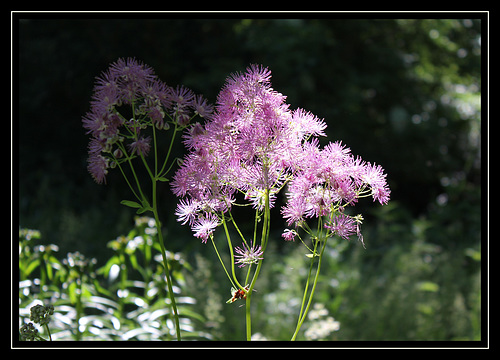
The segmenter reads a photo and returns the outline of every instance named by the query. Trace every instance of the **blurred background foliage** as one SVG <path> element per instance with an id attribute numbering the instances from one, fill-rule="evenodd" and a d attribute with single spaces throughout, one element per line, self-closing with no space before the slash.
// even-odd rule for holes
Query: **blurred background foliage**
<path id="1" fill-rule="evenodd" d="M 339 322 L 339 329 L 328 332 L 324 339 L 347 340 L 481 340 L 481 332 L 481 101 L 481 19 L 283 19 L 175 18 L 119 19 L 91 13 L 92 18 L 27 16 L 21 13 L 14 24 L 17 42 L 17 118 L 14 124 L 18 134 L 19 226 L 40 230 L 47 244 L 56 244 L 60 254 L 77 251 L 96 260 L 98 269 L 116 254 L 106 243 L 129 231 L 133 223 L 133 210 L 118 205 L 129 191 L 117 172 L 111 172 L 106 186 L 95 185 L 86 169 L 87 136 L 81 126 L 81 117 L 88 109 L 95 77 L 119 57 L 134 57 L 153 67 L 161 79 L 170 85 L 183 84 L 214 102 L 226 76 L 256 62 L 268 66 L 273 71 L 273 88 L 287 96 L 292 108 L 302 107 L 328 122 L 328 141 L 342 140 L 355 153 L 386 168 L 393 199 L 385 208 L 367 201 L 358 205 L 365 218 L 363 228 L 366 250 L 356 242 L 332 241 L 316 297 L 319 310 Z M 216 340 L 244 339 L 243 308 L 224 304 L 230 292 L 212 249 L 193 238 L 190 230 L 176 222 L 173 212 L 176 201 L 166 184 L 160 191 L 168 251 L 181 252 L 191 267 L 185 271 L 186 292 L 198 301 L 193 306 L 204 318 L 204 327 Z M 255 329 L 268 339 L 288 339 L 295 324 L 307 261 L 299 244 L 283 242 L 279 235 L 285 223 L 275 219 L 273 251 L 266 257 L 257 288 Z M 182 156 L 184 146 L 176 144 L 175 156 Z"/>

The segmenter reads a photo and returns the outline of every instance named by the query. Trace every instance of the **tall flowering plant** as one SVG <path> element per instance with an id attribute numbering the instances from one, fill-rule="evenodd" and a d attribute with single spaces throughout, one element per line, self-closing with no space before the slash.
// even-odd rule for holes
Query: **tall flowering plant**
<path id="1" fill-rule="evenodd" d="M 183 138 L 189 152 L 173 177 L 172 190 L 180 199 L 175 213 L 179 221 L 190 226 L 195 236 L 204 243 L 211 242 L 232 287 L 229 304 L 243 298 L 246 303 L 246 339 L 251 340 L 251 299 L 264 259 L 270 235 L 271 210 L 275 205 L 279 191 L 285 191 L 286 201 L 280 212 L 289 227 L 281 236 L 288 241 L 299 239 L 309 251 L 310 265 L 296 328 L 291 340 L 296 338 L 309 310 L 317 283 L 327 239 L 336 236 L 346 239 L 355 234 L 364 246 L 360 228 L 362 215 L 351 215 L 344 209 L 354 206 L 361 197 L 371 197 L 382 204 L 387 204 L 390 194 L 383 168 L 353 156 L 348 148 L 340 142 L 330 143 L 323 148 L 319 146 L 318 136 L 325 136 L 325 122 L 303 109 L 290 110 L 285 96 L 271 88 L 271 72 L 262 66 L 252 65 L 245 72 L 230 75 L 218 96 L 215 112 L 204 124 L 197 123 L 189 127 Z M 252 234 L 242 234 L 232 213 L 233 206 L 248 205 L 255 210 L 254 230 Z M 216 227 L 222 227 L 228 243 L 231 265 L 225 265 L 213 237 Z M 233 245 L 230 227 L 238 234 L 238 246 Z M 308 225 L 315 218 L 317 225 L 315 231 Z M 246 272 L 238 273 L 235 264 L 240 268 L 246 267 Z"/>
<path id="2" fill-rule="evenodd" d="M 88 147 L 88 170 L 98 184 L 106 183 L 106 176 L 111 169 L 118 169 L 131 190 L 132 200 L 123 200 L 121 204 L 136 209 L 139 214 L 151 212 L 156 220 L 157 228 L 157 239 L 161 249 L 167 287 L 172 306 L 177 338 L 181 340 L 179 318 L 161 228 L 158 210 L 157 184 L 168 181 L 167 177 L 176 161 L 169 158 L 177 134 L 185 129 L 193 118 L 198 116 L 209 119 L 213 110 L 203 97 L 194 95 L 192 91 L 182 86 L 174 88 L 167 85 L 156 76 L 152 68 L 132 58 L 118 60 L 97 78 L 92 97 L 90 111 L 82 118 L 83 126 L 91 137 Z M 148 176 L 151 184 L 147 191 L 138 174 L 141 166 Z M 157 140 L 170 134 L 169 149 L 160 149 Z"/>

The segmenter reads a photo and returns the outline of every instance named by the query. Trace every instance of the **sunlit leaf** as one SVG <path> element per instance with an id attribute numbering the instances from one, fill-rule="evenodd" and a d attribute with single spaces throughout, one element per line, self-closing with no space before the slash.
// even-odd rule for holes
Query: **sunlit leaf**
<path id="1" fill-rule="evenodd" d="M 433 282 L 429 281 L 423 281 L 418 284 L 418 289 L 422 291 L 433 292 L 437 292 L 439 289 L 439 285 Z"/>

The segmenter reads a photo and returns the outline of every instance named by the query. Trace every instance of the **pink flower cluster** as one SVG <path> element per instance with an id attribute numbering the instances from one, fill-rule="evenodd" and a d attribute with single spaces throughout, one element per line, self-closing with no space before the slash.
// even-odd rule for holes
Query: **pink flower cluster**
<path id="1" fill-rule="evenodd" d="M 257 209 L 262 210 L 265 205 L 266 191 L 268 189 L 272 207 L 278 192 L 299 165 L 299 160 L 303 151 L 302 146 L 305 139 L 313 135 L 324 135 L 325 123 L 313 115 L 300 109 L 292 112 L 284 101 L 286 97 L 271 88 L 270 78 L 271 74 L 267 68 L 253 65 L 243 74 L 235 74 L 228 78 L 225 85 L 218 96 L 216 110 L 212 118 L 203 125 L 195 124 L 185 138 L 185 143 L 190 151 L 185 158 L 172 183 L 173 192 L 178 196 L 188 196 L 188 200 L 180 202 L 176 212 L 183 223 L 189 222 L 196 236 L 205 242 L 219 223 L 216 216 L 229 210 L 234 202 L 237 193 L 242 193 Z"/>
<path id="2" fill-rule="evenodd" d="M 201 96 L 195 96 L 190 89 L 182 87 L 173 88 L 168 86 L 155 75 L 153 69 L 132 58 L 119 59 L 97 78 L 93 93 L 90 110 L 82 119 L 83 126 L 92 137 L 89 144 L 88 170 L 97 183 L 104 183 L 109 168 L 114 166 L 115 160 L 124 156 L 122 149 L 117 148 L 116 143 L 129 139 L 127 146 L 133 156 L 134 153 L 146 156 L 150 149 L 151 137 L 142 135 L 147 126 L 154 126 L 159 130 L 169 130 L 169 121 L 182 127 L 188 124 L 193 115 L 209 118 L 212 109 Z M 125 105 L 132 108 L 123 113 L 132 113 L 132 118 L 125 118 L 120 112 Z"/>
<path id="3" fill-rule="evenodd" d="M 280 190 L 287 184 L 287 202 L 281 211 L 288 224 L 298 226 L 307 218 L 323 216 L 346 206 L 355 204 L 360 196 L 366 196 L 367 192 L 382 204 L 388 203 L 390 192 L 382 168 L 353 157 L 348 149 L 339 142 L 329 144 L 321 150 L 317 136 L 325 136 L 326 123 L 303 109 L 290 110 L 285 96 L 271 88 L 271 72 L 262 66 L 252 65 L 245 72 L 230 76 L 218 96 L 215 113 L 204 125 L 194 124 L 185 136 L 185 143 L 189 151 L 173 178 L 172 189 L 177 196 L 182 197 L 176 211 L 179 220 L 191 226 L 195 236 L 206 242 L 220 222 L 222 214 L 230 210 L 236 199 L 236 194 L 242 194 L 257 210 L 263 210 L 268 196 L 272 208 Z M 283 237 L 291 241 L 297 233 L 293 230 L 286 230 Z M 340 236 L 348 233 L 344 230 L 342 234 L 338 231 Z"/>
<path id="4" fill-rule="evenodd" d="M 390 196 L 390 190 L 386 182 L 386 176 L 381 166 L 373 165 L 362 160 L 359 156 L 355 158 L 347 147 L 340 142 L 330 143 L 320 150 L 316 139 L 304 145 L 303 164 L 301 169 L 295 173 L 288 186 L 286 206 L 281 211 L 289 226 L 293 224 L 297 226 L 307 218 L 326 216 L 330 218 L 333 213 L 342 212 L 345 207 L 356 203 L 360 197 L 371 196 L 382 204 L 387 204 Z M 332 218 L 332 223 L 326 226 L 341 237 L 347 238 L 352 232 L 347 229 L 355 229 L 354 219 L 341 214 L 339 219 Z M 345 224 L 341 227 L 335 226 L 339 223 Z M 286 237 L 291 240 L 291 234 Z"/>

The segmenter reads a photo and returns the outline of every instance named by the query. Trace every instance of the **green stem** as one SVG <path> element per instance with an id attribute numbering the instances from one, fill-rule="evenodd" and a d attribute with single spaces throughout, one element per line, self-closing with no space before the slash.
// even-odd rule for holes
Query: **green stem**
<path id="1" fill-rule="evenodd" d="M 251 291 L 249 291 L 246 295 L 246 333 L 247 341 L 251 341 L 251 334 L 252 336 L 251 329 Z"/>
<path id="2" fill-rule="evenodd" d="M 241 238 L 244 244 L 248 247 L 250 247 L 249 246 L 246 241 L 244 237 L 236 223 L 233 217 L 231 212 L 229 212 L 230 218 L 234 226 Z"/>
<path id="3" fill-rule="evenodd" d="M 118 146 L 126 157 L 133 175 L 137 188 L 138 193 L 135 191 L 122 168 L 120 162 L 115 158 L 116 162 L 119 167 L 122 174 L 134 195 L 141 203 L 143 210 L 152 211 L 155 219 L 157 231 L 157 239 L 160 247 L 167 286 L 168 290 L 168 294 L 171 301 L 176 331 L 177 340 L 181 341 L 181 336 L 178 311 L 173 290 L 172 277 L 169 269 L 167 257 L 161 229 L 161 224 L 159 219 L 157 203 L 157 181 L 166 174 L 161 175 L 169 159 L 173 146 L 176 134 L 179 129 L 176 124 L 172 136 L 167 154 L 162 167 L 158 172 L 158 154 L 156 130 L 154 124 L 150 123 L 152 125 L 154 154 L 154 174 L 142 153 L 137 152 L 136 156 L 140 157 L 152 181 L 152 205 L 150 205 L 142 190 L 141 185 L 132 162 L 133 156 L 128 155 L 124 145 L 118 142 Z M 134 119 L 134 127 L 132 131 L 127 127 L 130 133 L 129 137 L 136 141 L 138 137 L 137 130 L 137 126 L 135 116 L 135 103 L 132 101 L 132 112 Z"/>
<path id="4" fill-rule="evenodd" d="M 235 284 L 242 290 L 244 290 L 244 288 L 238 281 L 236 276 L 235 269 L 234 255 L 233 248 L 231 240 L 229 233 L 224 215 L 222 213 L 222 217 L 223 225 L 228 243 L 228 245 L 230 252 L 231 264 L 232 276 Z"/>
<path id="5" fill-rule="evenodd" d="M 162 255 L 163 265 L 165 270 L 165 274 L 169 295 L 171 301 L 175 323 L 177 340 L 181 342 L 181 337 L 179 320 L 179 316 L 172 285 L 172 280 L 171 275 L 169 270 L 168 261 L 166 255 L 161 228 L 161 224 L 159 218 L 157 207 L 157 199 L 156 188 L 157 182 L 156 178 L 152 175 L 143 156 L 141 156 L 143 159 L 147 168 L 150 173 L 152 180 L 152 194 L 153 200 L 152 209 L 155 219 L 158 236 L 157 238 L 159 243 Z"/>
<path id="6" fill-rule="evenodd" d="M 155 219 L 157 225 L 158 239 L 159 244 L 161 249 L 163 264 L 165 270 L 165 274 L 169 295 L 170 300 L 171 300 L 174 318 L 175 323 L 177 340 L 181 342 L 181 337 L 179 320 L 179 316 L 172 285 L 171 275 L 169 270 L 168 261 L 166 255 L 166 251 L 163 243 L 163 239 L 157 210 L 155 204 L 153 207 L 153 211 Z"/>
<path id="7" fill-rule="evenodd" d="M 312 271 L 314 263 L 314 260 L 316 252 L 318 241 L 316 241 L 315 244 L 314 248 L 312 251 L 313 257 L 311 258 L 310 267 L 309 269 L 305 287 L 303 297 L 299 314 L 297 327 L 301 320 L 306 302 L 311 276 Z"/>
<path id="8" fill-rule="evenodd" d="M 157 176 L 162 175 L 160 176 L 166 176 L 166 175 L 170 170 L 172 166 L 169 167 L 165 173 L 166 174 L 160 175 L 162 174 L 164 170 L 170 156 L 173 146 L 176 135 L 176 134 L 178 131 L 177 125 L 176 124 L 172 135 L 172 136 L 168 151 L 166 156 L 162 167 L 159 172 L 156 173 Z M 155 154 L 156 152 L 156 148 L 155 149 Z M 155 145 L 156 146 L 156 142 Z"/>
<path id="9" fill-rule="evenodd" d="M 137 194 L 133 188 L 130 182 L 125 174 L 125 173 L 121 165 L 117 160 L 116 162 L 118 167 L 121 173 L 127 184 L 131 190 L 133 194 L 139 202 L 140 203 L 142 203 L 142 200 Z"/>
<path id="10" fill-rule="evenodd" d="M 222 259 L 215 244 L 213 237 L 211 237 L 211 240 L 215 251 L 222 266 L 228 278 L 232 284 L 232 285 L 235 289 L 237 286 L 238 285 L 235 285 L 231 277 L 228 272 Z"/>
<path id="11" fill-rule="evenodd" d="M 295 341 L 299 331 L 306 317 L 313 299 L 314 294 L 318 280 L 323 254 L 326 247 L 326 236 L 323 240 L 323 245 L 320 252 L 319 257 L 318 264 L 311 292 L 309 295 L 308 303 L 302 316 L 299 315 L 299 320 L 295 331 L 290 341 Z M 310 270 L 307 283 L 308 283 L 311 271 Z M 305 294 L 307 292 L 308 284 L 305 290 Z M 304 305 L 305 295 L 304 297 L 302 306 Z M 314 262 L 314 256 L 311 261 Z M 311 266 L 312 269 L 312 263 Z M 302 308 L 301 309 L 302 314 Z"/>
<path id="12" fill-rule="evenodd" d="M 79 320 L 80 320 L 82 313 L 82 304 L 81 300 L 82 292 L 82 275 L 80 271 L 78 269 L 78 278 L 76 279 L 77 283 L 77 287 L 76 306 L 76 317 L 75 321 L 76 327 L 76 341 L 80 341 L 81 339 L 82 334 L 80 330 Z"/>
<path id="13" fill-rule="evenodd" d="M 159 218 L 157 204 L 157 191 L 156 191 L 159 174 L 163 171 L 164 165 L 158 173 L 158 157 L 156 135 L 156 131 L 154 126 L 152 126 L 154 149 L 154 176 L 145 158 L 142 154 L 140 156 L 146 169 L 150 176 L 152 183 L 152 209 L 155 219 L 158 236 L 158 242 L 160 246 L 167 285 L 169 296 L 171 301 L 174 319 L 176 331 L 177 340 L 181 342 L 181 334 L 180 329 L 179 316 L 172 284 L 172 279 L 169 268 L 161 228 L 161 224 Z M 177 130 L 177 126 L 172 136 L 171 142 L 165 160 L 165 164 L 170 156 L 170 155 Z"/>
<path id="14" fill-rule="evenodd" d="M 52 340 L 51 334 L 49 328 L 47 324 L 44 324 L 44 326 L 46 330 L 49 337 L 49 341 L 53 341 Z"/>
<path id="15" fill-rule="evenodd" d="M 132 163 L 132 157 L 127 154 L 125 147 L 122 144 L 120 147 L 122 151 L 126 157 L 128 162 L 134 178 L 140 195 L 140 199 L 141 203 L 142 203 L 147 200 L 143 192 L 141 187 L 140 182 L 135 171 L 135 169 Z M 124 171 L 122 169 L 120 165 L 119 167 L 120 169 L 124 178 L 129 186 L 129 187 L 136 197 L 139 198 L 125 175 Z M 149 173 L 151 174 L 149 168 L 146 163 L 146 169 L 147 167 Z M 144 159 L 144 158 L 141 154 L 140 156 Z"/>
<path id="16" fill-rule="evenodd" d="M 246 329 L 247 341 L 251 341 L 251 298 L 254 286 L 258 277 L 260 270 L 262 266 L 263 260 L 259 260 L 258 264 L 246 295 Z M 265 198 L 264 223 L 263 225 L 261 243 L 262 251 L 265 252 L 267 245 L 269 235 L 270 221 L 270 206 L 269 189 L 266 189 Z"/>
<path id="17" fill-rule="evenodd" d="M 168 294 L 171 301 L 175 325 L 177 340 L 181 342 L 181 337 L 178 311 L 173 290 L 172 279 L 169 269 L 161 228 L 161 224 L 159 218 L 157 206 L 157 180 L 158 176 L 157 167 L 158 161 L 157 163 L 158 154 L 157 156 L 156 136 L 154 127 L 153 126 L 154 148 L 154 152 L 155 174 L 153 174 L 143 154 L 139 154 L 142 161 L 152 181 L 152 206 L 150 210 L 152 211 L 155 219 L 158 237 L 157 237 L 160 247 L 167 286 L 168 290 Z M 144 200 L 147 201 L 142 191 L 137 177 L 130 159 L 129 162 L 134 176 L 138 185 L 139 191 Z M 171 146 L 167 155 L 167 160 L 169 156 L 172 146 Z M 175 136 L 175 131 L 172 140 L 172 144 Z"/>

